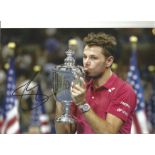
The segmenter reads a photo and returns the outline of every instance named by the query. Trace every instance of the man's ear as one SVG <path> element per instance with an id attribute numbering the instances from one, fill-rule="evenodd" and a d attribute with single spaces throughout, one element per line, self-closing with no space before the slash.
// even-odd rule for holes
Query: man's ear
<path id="1" fill-rule="evenodd" d="M 106 66 L 107 68 L 111 67 L 112 64 L 114 60 L 114 57 L 113 56 L 109 56 L 106 60 Z"/>

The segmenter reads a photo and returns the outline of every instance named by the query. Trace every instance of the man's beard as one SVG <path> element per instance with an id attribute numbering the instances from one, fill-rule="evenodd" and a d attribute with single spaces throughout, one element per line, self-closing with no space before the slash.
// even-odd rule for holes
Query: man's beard
<path id="1" fill-rule="evenodd" d="M 94 75 L 89 75 L 89 72 L 87 72 L 85 73 L 86 79 L 94 79 L 95 80 L 101 77 L 102 77 L 103 73 L 104 72 L 102 72 L 98 74 L 93 76 Z"/>

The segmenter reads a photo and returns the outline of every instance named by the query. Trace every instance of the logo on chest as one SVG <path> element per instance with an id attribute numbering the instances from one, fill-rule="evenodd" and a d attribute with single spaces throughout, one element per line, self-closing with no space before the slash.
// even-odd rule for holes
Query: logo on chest
<path id="1" fill-rule="evenodd" d="M 113 87 L 109 89 L 108 88 L 108 92 L 110 92 L 110 93 L 114 91 L 116 89 Z"/>

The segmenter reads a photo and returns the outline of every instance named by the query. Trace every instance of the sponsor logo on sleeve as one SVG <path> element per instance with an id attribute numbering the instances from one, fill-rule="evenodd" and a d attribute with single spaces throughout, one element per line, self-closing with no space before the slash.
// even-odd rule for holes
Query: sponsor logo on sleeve
<path id="1" fill-rule="evenodd" d="M 118 108 L 117 111 L 118 112 L 122 113 L 127 116 L 128 116 L 128 113 L 124 110 L 120 108 Z"/>

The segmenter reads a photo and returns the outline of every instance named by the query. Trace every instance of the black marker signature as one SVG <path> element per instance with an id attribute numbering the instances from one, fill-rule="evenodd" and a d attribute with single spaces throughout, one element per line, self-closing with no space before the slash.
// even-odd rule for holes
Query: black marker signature
<path id="1" fill-rule="evenodd" d="M 34 96 L 35 96 L 35 101 L 37 102 L 36 106 L 33 106 L 31 110 L 35 109 L 36 108 L 42 104 L 46 103 L 50 97 L 51 96 L 48 96 L 44 94 L 39 94 L 38 91 L 40 86 L 38 85 L 40 84 L 37 84 L 34 86 L 30 88 L 29 87 L 31 83 L 37 75 L 39 73 L 35 73 L 29 81 L 23 85 L 19 86 L 18 88 L 13 91 L 12 95 L 15 96 L 20 96 L 20 102 L 21 104 L 22 97 L 27 95 Z M 36 87 L 37 89 L 36 93 L 28 93 L 35 89 Z M 19 93 L 18 89 L 19 90 L 22 88 L 24 88 L 23 92 L 20 94 Z M 15 93 L 18 91 L 18 94 Z"/>

